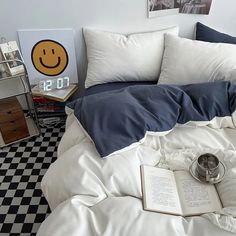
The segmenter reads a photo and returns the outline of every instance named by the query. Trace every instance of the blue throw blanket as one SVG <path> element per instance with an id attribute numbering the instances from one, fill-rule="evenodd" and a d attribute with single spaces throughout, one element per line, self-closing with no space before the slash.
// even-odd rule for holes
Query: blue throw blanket
<path id="1" fill-rule="evenodd" d="M 158 132 L 167 131 L 173 128 L 177 123 L 182 124 L 191 121 L 209 121 L 216 117 L 230 116 L 236 109 L 236 86 L 228 82 L 210 82 L 212 83 L 195 84 L 182 86 L 164 85 L 143 85 L 131 86 L 127 88 L 88 96 L 78 99 L 67 106 L 74 109 L 74 113 L 77 118 L 94 142 L 97 149 L 101 156 L 104 157 L 114 152 L 124 148 L 142 139 L 148 131 Z"/>

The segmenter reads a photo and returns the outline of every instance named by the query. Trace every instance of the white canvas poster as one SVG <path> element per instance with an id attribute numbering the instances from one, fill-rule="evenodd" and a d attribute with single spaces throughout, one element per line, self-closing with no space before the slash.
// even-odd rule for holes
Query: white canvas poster
<path id="1" fill-rule="evenodd" d="M 19 38 L 22 55 L 28 71 L 30 82 L 32 84 L 37 84 L 41 80 L 49 78 L 68 77 L 70 78 L 70 82 L 78 83 L 77 67 L 74 44 L 74 31 L 71 29 L 33 29 L 31 30 L 18 30 L 18 34 Z"/>

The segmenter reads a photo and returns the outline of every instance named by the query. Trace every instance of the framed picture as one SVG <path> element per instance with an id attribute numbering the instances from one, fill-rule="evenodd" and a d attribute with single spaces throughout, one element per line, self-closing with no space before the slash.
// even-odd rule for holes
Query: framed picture
<path id="1" fill-rule="evenodd" d="M 180 4 L 180 13 L 191 14 L 205 14 L 205 15 L 209 14 L 210 8 L 211 8 L 212 0 L 179 0 Z"/>
<path id="2" fill-rule="evenodd" d="M 154 17 L 170 15 L 177 14 L 179 13 L 179 10 L 180 4 L 178 0 L 148 0 L 148 15 L 150 18 Z"/>
<path id="3" fill-rule="evenodd" d="M 190 14 L 209 14 L 210 8 L 211 8 L 212 0 L 148 0 L 148 15 L 149 17 L 153 17 L 169 15 L 181 13 Z"/>
<path id="4" fill-rule="evenodd" d="M 18 30 L 18 33 L 21 49 L 28 72 L 29 76 L 30 83 L 34 85 L 39 83 L 40 81 L 48 79 L 69 77 L 70 81 L 76 83 L 78 82 L 77 67 L 74 44 L 74 31 L 71 29 L 33 29 L 31 30 Z"/>
<path id="5" fill-rule="evenodd" d="M 16 41 L 10 41 L 10 42 L 2 44 L 0 44 L 0 48 L 2 53 L 3 60 L 13 60 L 12 61 L 5 64 L 7 67 L 7 68 L 11 75 L 16 75 L 24 72 L 24 67 L 21 62 L 16 61 L 15 62 L 14 59 L 19 59 L 17 60 L 23 61 L 22 57 L 17 44 Z"/>

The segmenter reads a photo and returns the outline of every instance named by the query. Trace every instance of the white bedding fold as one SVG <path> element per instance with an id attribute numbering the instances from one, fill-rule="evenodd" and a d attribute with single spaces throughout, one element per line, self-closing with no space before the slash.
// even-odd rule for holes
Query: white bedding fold
<path id="1" fill-rule="evenodd" d="M 98 154 L 93 143 L 86 135 L 78 124 L 74 116 L 70 113 L 67 123 L 67 129 L 59 147 L 59 159 L 51 165 L 42 182 L 42 190 L 53 212 L 43 224 L 38 235 L 63 235 L 67 228 L 70 232 L 64 235 L 137 235 L 161 235 L 164 231 L 168 235 L 231 235 L 230 233 L 221 230 L 220 227 L 231 232 L 236 232 L 236 226 L 229 226 L 235 219 L 227 215 L 224 221 L 228 224 L 223 224 L 221 220 L 222 215 L 208 214 L 203 217 L 184 218 L 143 211 L 141 201 L 140 165 L 144 164 L 153 166 L 158 165 L 166 168 L 177 169 L 188 169 L 191 161 L 202 153 L 209 152 L 216 154 L 227 166 L 229 170 L 225 179 L 218 187 L 227 210 L 236 213 L 232 206 L 236 206 L 236 131 L 232 126 L 232 119 L 230 128 L 213 128 L 213 123 L 207 126 L 197 127 L 190 124 L 176 128 L 166 136 L 147 135 L 143 143 L 134 148 L 112 156 L 106 159 L 101 159 Z M 113 227 L 114 233 L 108 234 Z M 228 121 L 216 121 L 222 124 Z M 205 232 L 200 233 L 203 226 Z M 138 229 L 137 233 L 129 233 L 134 231 Z M 150 232 L 147 228 L 150 223 Z M 215 224 L 219 227 L 213 226 Z"/>
<path id="2" fill-rule="evenodd" d="M 137 236 L 156 236 L 160 235 L 193 236 L 207 236 L 211 235 L 218 236 L 233 236 L 234 234 L 225 231 L 216 227 L 203 217 L 193 217 L 185 218 L 178 216 L 168 215 L 151 212 L 143 211 L 141 200 L 133 197 L 110 197 L 91 207 L 87 207 L 81 203 L 77 195 L 59 205 L 43 224 L 38 232 L 38 236 L 63 236 L 67 235 L 74 236 L 130 236 L 134 235 Z"/>

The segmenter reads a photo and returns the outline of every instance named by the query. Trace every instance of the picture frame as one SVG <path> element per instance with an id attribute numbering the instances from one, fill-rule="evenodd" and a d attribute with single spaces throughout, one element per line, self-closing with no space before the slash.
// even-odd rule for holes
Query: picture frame
<path id="1" fill-rule="evenodd" d="M 166 16 L 169 15 L 174 15 L 179 13 L 179 9 L 180 5 L 178 1 L 176 0 L 147 0 L 148 2 L 148 16 L 149 18 Z"/>
<path id="2" fill-rule="evenodd" d="M 18 61 L 14 61 L 14 60 L 15 59 L 19 60 L 23 62 L 23 59 L 20 51 L 16 41 L 11 41 L 6 43 L 0 44 L 0 47 L 3 61 L 12 60 L 11 62 L 5 63 L 5 66 L 3 64 L 2 71 L 3 69 L 3 68 L 7 67 L 7 71 L 9 71 L 10 75 L 14 76 L 15 75 L 20 74 L 24 72 L 24 68 L 23 64 Z M 4 71 L 1 72 L 4 73 Z"/>
<path id="3" fill-rule="evenodd" d="M 147 0 L 148 4 L 148 18 L 157 17 L 171 15 L 180 13 L 185 14 L 197 14 L 208 15 L 210 11 L 212 3 L 212 0 Z"/>
<path id="4" fill-rule="evenodd" d="M 177 0 L 180 2 L 180 6 L 179 13 L 186 14 L 195 14 L 208 15 L 210 11 L 212 3 L 212 0 Z"/>

